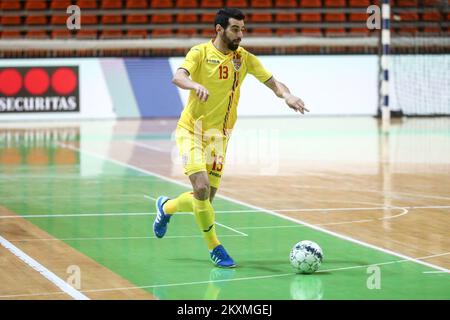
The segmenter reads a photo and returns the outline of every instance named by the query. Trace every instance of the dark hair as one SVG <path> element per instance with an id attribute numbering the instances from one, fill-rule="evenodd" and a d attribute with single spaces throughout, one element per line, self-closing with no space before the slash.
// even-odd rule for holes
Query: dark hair
<path id="1" fill-rule="evenodd" d="M 234 8 L 221 8 L 217 13 L 215 18 L 214 25 L 215 26 L 218 24 L 222 26 L 225 30 L 228 27 L 229 23 L 229 18 L 233 18 L 237 20 L 243 20 L 245 17 L 241 10 Z"/>

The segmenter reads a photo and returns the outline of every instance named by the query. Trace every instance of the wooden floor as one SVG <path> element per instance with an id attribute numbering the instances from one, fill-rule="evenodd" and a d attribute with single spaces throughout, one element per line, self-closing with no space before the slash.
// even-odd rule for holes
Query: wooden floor
<path id="1" fill-rule="evenodd" d="M 16 244 L 24 253 L 28 254 L 45 266 L 49 266 L 60 278 L 76 285 L 76 280 L 72 277 L 73 273 L 69 266 L 77 266 L 80 271 L 80 285 L 79 289 L 88 290 L 101 287 L 118 288 L 130 288 L 134 286 L 98 263 L 80 253 L 63 242 L 58 240 L 22 218 L 16 219 L 6 219 L 1 221 L 1 236 L 7 239 L 15 239 L 19 238 L 28 240 Z M 72 299 L 67 294 L 57 288 L 40 274 L 24 263 L 4 248 L 0 246 L 1 254 L 0 259 L 3 272 L 1 276 L 1 299 Z M 139 289 L 131 290 L 116 290 L 109 292 L 89 292 L 89 299 L 153 299 L 152 295 Z M 4 208 L 0 208 L 0 217 L 15 215 Z M 54 239 L 54 241 L 47 241 L 44 247 L 40 241 L 32 241 L 39 239 Z"/>
<path id="2" fill-rule="evenodd" d="M 381 124 L 374 119 L 357 118 L 351 119 L 325 118 L 300 121 L 296 119 L 244 119 L 232 138 L 235 148 L 231 151 L 245 153 L 226 166 L 223 182 L 220 189 L 221 193 L 230 197 L 298 219 L 353 238 L 413 257 L 437 256 L 425 259 L 444 268 L 450 268 L 450 172 L 450 118 L 393 120 L 387 133 L 382 132 Z M 181 180 L 185 178 L 179 174 L 181 169 L 147 165 L 150 170 Z M 266 126 L 268 133 L 257 127 L 261 122 Z M 259 146 L 253 152 L 244 147 Z M 168 163 L 167 155 L 161 158 L 162 163 Z M 161 152 L 153 152 L 153 157 L 161 157 Z M 277 156 L 270 155 L 270 151 L 279 151 Z M 261 147 L 264 142 L 274 146 Z M 248 143 L 242 143 L 237 139 L 244 139 Z M 294 136 L 289 139 L 289 132 Z"/>
<path id="3" fill-rule="evenodd" d="M 431 264 L 441 270 L 450 269 L 450 118 L 410 119 L 392 122 L 388 131 L 382 131 L 377 120 L 370 118 L 265 118 L 255 119 L 240 119 L 230 142 L 220 194 L 243 202 L 364 243 L 373 246 Z M 28 212 L 15 212 L 8 189 L 8 181 L 33 179 L 43 173 L 38 168 L 50 163 L 58 174 L 58 164 L 64 167 L 61 172 L 70 174 L 67 168 L 77 168 L 74 174 L 80 177 L 100 175 L 104 169 L 77 152 L 74 148 L 97 154 L 186 184 L 171 135 L 176 124 L 175 120 L 156 120 L 134 121 L 130 120 L 118 122 L 50 123 L 5 124 L 0 131 L 0 173 L 3 178 L 0 189 L 0 235 L 64 280 L 69 279 L 68 266 L 77 264 L 83 271 L 83 291 L 89 299 L 154 299 L 154 295 L 142 289 L 130 289 L 136 285 L 43 230 L 31 220 L 18 217 Z M 3 247 L 0 246 L 0 299 L 73 299 Z M 17 206 L 34 212 L 25 195 Z M 12 241 L 16 239 L 46 239 L 55 238 L 44 243 L 29 241 Z M 95 288 L 127 288 L 123 290 L 100 291 Z M 59 146 L 48 154 L 48 143 Z M 1 215 L 18 218 L 1 219 Z M 45 201 L 53 201 L 51 196 Z"/>

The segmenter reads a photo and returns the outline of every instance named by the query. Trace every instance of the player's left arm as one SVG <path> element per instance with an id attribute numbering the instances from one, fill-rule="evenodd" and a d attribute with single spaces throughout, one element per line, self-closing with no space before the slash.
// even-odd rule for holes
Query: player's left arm
<path id="1" fill-rule="evenodd" d="M 305 106 L 304 102 L 298 97 L 292 94 L 286 85 L 279 81 L 277 81 L 273 76 L 268 80 L 264 84 L 272 90 L 279 98 L 283 98 L 288 106 L 292 109 L 302 113 L 303 115 L 305 111 L 310 112 Z"/>

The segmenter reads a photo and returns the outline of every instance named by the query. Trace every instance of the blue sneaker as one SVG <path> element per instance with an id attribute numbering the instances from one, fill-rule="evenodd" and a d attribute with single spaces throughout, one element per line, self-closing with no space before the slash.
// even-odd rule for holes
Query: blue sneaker
<path id="1" fill-rule="evenodd" d="M 219 245 L 213 249 L 210 253 L 210 257 L 212 261 L 217 267 L 228 268 L 232 268 L 236 266 L 234 260 L 230 257 L 225 249 L 222 245 Z"/>
<path id="2" fill-rule="evenodd" d="M 165 234 L 167 230 L 167 225 L 170 221 L 171 215 L 165 214 L 163 208 L 164 203 L 168 201 L 169 199 L 170 198 L 164 196 L 160 196 L 156 201 L 156 217 L 153 226 L 153 230 L 156 237 L 160 238 L 164 237 Z"/>

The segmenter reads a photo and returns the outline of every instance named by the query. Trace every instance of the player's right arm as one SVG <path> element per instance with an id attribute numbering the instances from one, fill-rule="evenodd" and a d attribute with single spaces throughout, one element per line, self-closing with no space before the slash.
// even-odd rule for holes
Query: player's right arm
<path id="1" fill-rule="evenodd" d="M 209 92 L 208 91 L 205 87 L 198 83 L 192 80 L 189 76 L 189 71 L 182 67 L 181 66 L 176 72 L 172 80 L 174 84 L 182 89 L 191 90 L 195 90 L 197 96 L 202 102 L 206 102 L 209 96 Z"/>
<path id="2" fill-rule="evenodd" d="M 190 90 L 195 90 L 197 96 L 202 102 L 206 102 L 208 98 L 209 94 L 208 90 L 205 87 L 191 79 L 190 76 L 194 74 L 198 70 L 202 60 L 202 51 L 201 46 L 194 46 L 187 54 L 184 61 L 180 67 L 176 72 L 171 82 L 183 89 Z"/>

